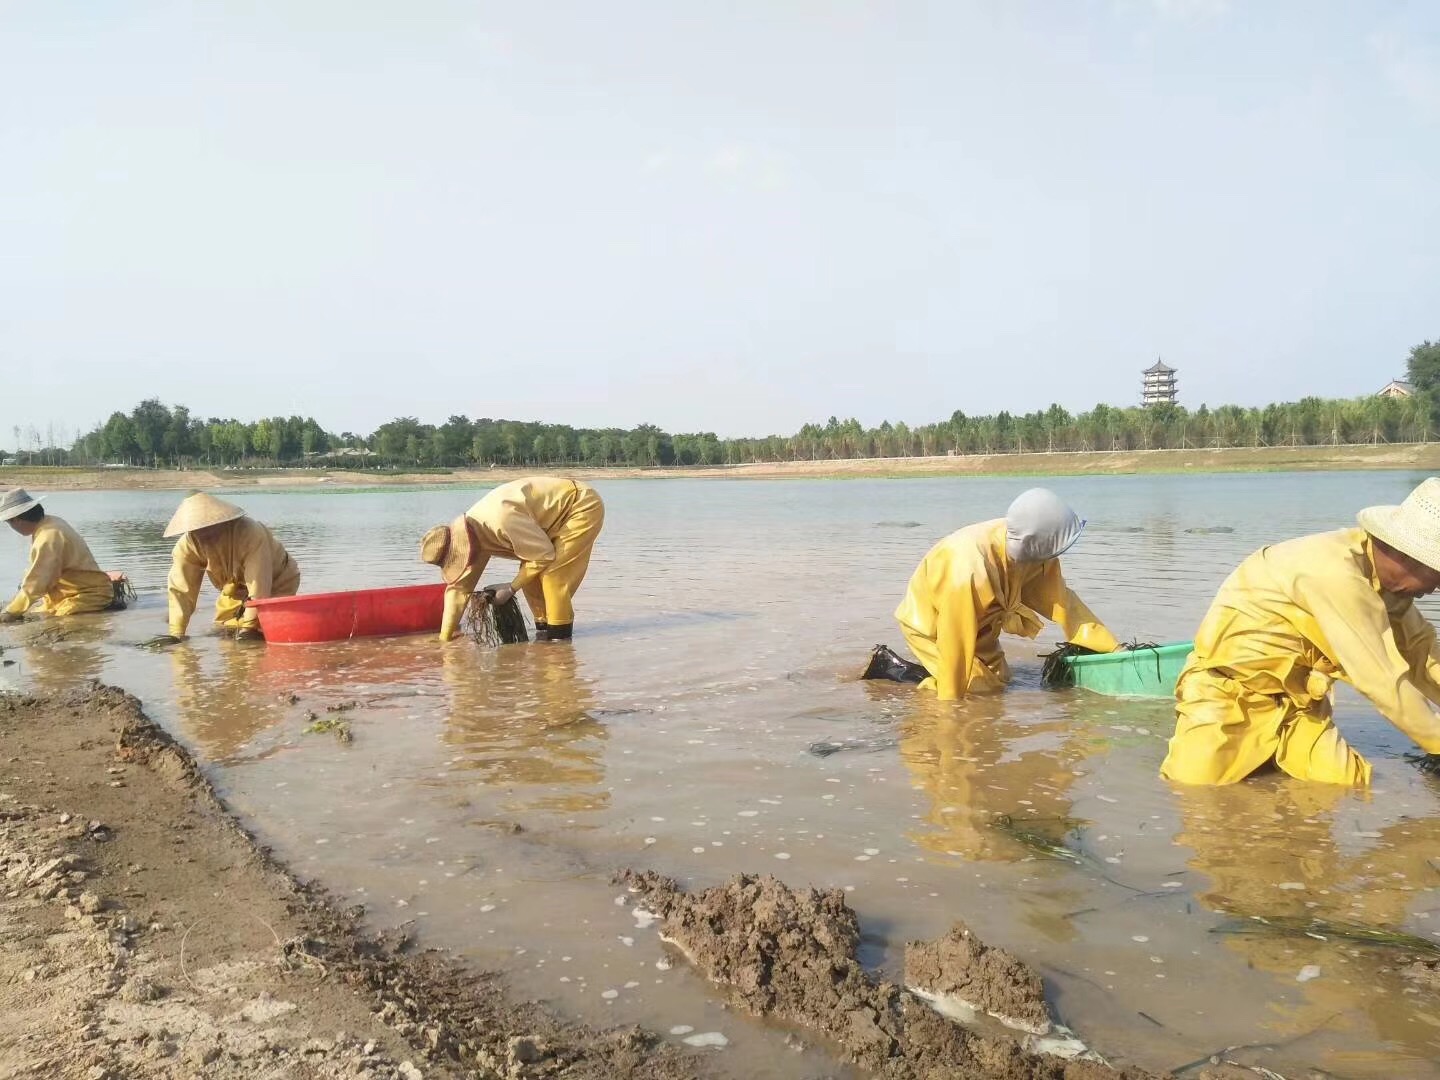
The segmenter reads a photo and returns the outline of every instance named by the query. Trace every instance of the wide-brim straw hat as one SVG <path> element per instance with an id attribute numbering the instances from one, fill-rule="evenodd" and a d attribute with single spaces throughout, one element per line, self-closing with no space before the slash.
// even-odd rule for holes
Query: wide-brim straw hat
<path id="1" fill-rule="evenodd" d="M 478 538 L 473 525 L 467 515 L 461 515 L 452 524 L 437 526 L 426 532 L 421 543 L 421 560 L 439 567 L 445 584 L 454 584 L 474 563 L 478 548 Z"/>
<path id="2" fill-rule="evenodd" d="M 0 521 L 8 521 L 32 509 L 39 504 L 39 499 L 32 496 L 22 488 L 17 487 L 6 490 L 0 496 Z"/>
<path id="3" fill-rule="evenodd" d="M 180 504 L 163 533 L 164 538 L 177 537 L 186 533 L 236 520 L 246 515 L 245 511 L 236 505 L 203 492 L 196 492 L 186 497 Z"/>
<path id="4" fill-rule="evenodd" d="M 1422 482 L 1399 506 L 1377 506 L 1364 509 L 1357 516 L 1360 525 L 1368 534 L 1434 570 L 1440 571 L 1440 478 L 1432 477 Z"/>

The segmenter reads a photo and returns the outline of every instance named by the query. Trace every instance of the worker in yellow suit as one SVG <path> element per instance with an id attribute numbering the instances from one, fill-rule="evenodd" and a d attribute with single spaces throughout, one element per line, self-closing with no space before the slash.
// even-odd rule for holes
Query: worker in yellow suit
<path id="1" fill-rule="evenodd" d="M 6 521 L 14 531 L 30 539 L 29 564 L 18 592 L 0 615 L 0 621 L 20 621 L 33 606 L 46 613 L 58 616 L 98 612 L 125 606 L 118 598 L 111 577 L 100 569 L 83 538 L 63 519 L 45 513 L 42 504 L 21 488 L 13 488 L 0 495 L 0 520 Z"/>
<path id="2" fill-rule="evenodd" d="M 444 642 L 453 639 L 468 603 L 491 556 L 520 561 L 519 571 L 510 583 L 490 590 L 497 605 L 505 603 L 517 592 L 523 592 L 534 616 L 537 640 L 570 640 L 574 621 L 572 600 L 587 572 L 593 547 L 604 523 L 604 506 L 597 492 L 585 483 L 552 477 L 533 477 L 506 483 L 492 490 L 450 525 L 433 527 L 422 540 L 421 560 L 439 566 L 447 586 L 440 638 Z"/>
<path id="3" fill-rule="evenodd" d="M 1348 745 L 1332 721 L 1332 683 L 1343 679 L 1367 697 L 1382 715 L 1429 753 L 1440 753 L 1440 661 L 1435 658 L 1436 632 L 1412 602 L 1440 588 L 1440 479 L 1430 477 L 1400 505 L 1362 510 L 1358 527 L 1300 538 L 1261 549 L 1243 561 L 1224 583 L 1196 635 L 1195 650 L 1177 681 L 1177 725 L 1160 772 L 1169 779 L 1188 784 L 1229 784 L 1271 764 L 1297 779 L 1356 786 L 1368 785 L 1372 766 Z"/>
<path id="4" fill-rule="evenodd" d="M 866 676 L 920 682 L 921 687 L 933 687 L 941 701 L 962 698 L 972 691 L 999 689 L 1010 680 L 1010 670 L 999 641 L 1002 632 L 1034 639 L 1043 627 L 1042 618 L 1059 624 L 1069 641 L 1097 652 L 1113 652 L 1120 646 L 1112 634 L 1065 583 L 1058 558 L 1077 541 L 1086 523 L 1052 492 L 1038 487 L 1022 493 L 1010 506 L 1005 517 L 959 529 L 934 546 L 916 569 L 895 617 L 923 672 L 914 665 L 908 678 L 899 666 L 907 663 L 878 645 Z"/>
<path id="5" fill-rule="evenodd" d="M 246 608 L 246 600 L 296 595 L 300 582 L 300 568 L 266 526 L 247 516 L 240 507 L 202 492 L 184 498 L 165 530 L 165 538 L 177 537 L 167 582 L 169 632 L 147 644 L 158 645 L 174 644 L 183 638 L 196 607 L 201 586 L 206 575 L 219 591 L 214 622 L 234 631 L 240 639 L 261 639 L 256 611 Z"/>

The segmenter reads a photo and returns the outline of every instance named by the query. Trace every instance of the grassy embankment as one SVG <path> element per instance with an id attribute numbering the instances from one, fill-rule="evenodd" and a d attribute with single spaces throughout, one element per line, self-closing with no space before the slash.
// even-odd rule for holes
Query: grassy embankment
<path id="1" fill-rule="evenodd" d="M 1074 453 L 1041 453 L 775 462 L 713 467 L 613 468 L 570 467 L 466 469 L 415 472 L 305 469 L 175 470 L 14 467 L 0 468 L 0 486 L 23 486 L 40 492 L 59 490 L 168 490 L 258 488 L 309 488 L 323 485 L 342 488 L 435 485 L 479 485 L 542 472 L 559 473 L 584 479 L 650 478 L 708 478 L 749 479 L 960 476 L 1048 476 L 1348 470 L 1410 469 L 1440 473 L 1440 443 L 1329 447 L 1277 447 Z"/>

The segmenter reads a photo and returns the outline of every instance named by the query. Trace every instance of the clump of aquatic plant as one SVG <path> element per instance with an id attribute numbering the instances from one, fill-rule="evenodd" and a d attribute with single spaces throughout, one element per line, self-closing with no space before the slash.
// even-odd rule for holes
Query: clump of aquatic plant
<path id="1" fill-rule="evenodd" d="M 1069 662 L 1073 657 L 1095 655 L 1096 651 L 1080 645 L 1065 641 L 1050 653 L 1042 655 L 1043 663 L 1041 677 L 1042 685 L 1051 688 L 1060 688 L 1073 686 L 1075 681 L 1073 670 Z"/>
<path id="2" fill-rule="evenodd" d="M 1440 776 L 1440 754 L 1416 753 L 1408 753 L 1403 755 L 1405 760 L 1413 765 L 1421 772 L 1429 776 Z"/>
<path id="3" fill-rule="evenodd" d="M 472 595 L 463 620 L 462 625 L 476 643 L 489 647 L 507 644 L 523 643 L 529 641 L 527 625 L 517 597 L 512 596 L 503 604 L 496 604 L 492 593 L 488 590 L 483 590 Z"/>
<path id="4" fill-rule="evenodd" d="M 1071 687 L 1076 683 L 1070 660 L 1079 657 L 1097 655 L 1097 651 L 1071 642 L 1063 642 L 1052 652 L 1042 656 L 1043 663 L 1041 677 L 1042 685 L 1051 688 Z M 1117 651 L 1155 650 L 1160 647 L 1158 643 L 1134 640 L 1120 644 Z M 1159 658 L 1157 653 L 1156 662 L 1158 668 Z"/>
<path id="5" fill-rule="evenodd" d="M 989 826 L 1003 833 L 1025 848 L 1045 857 L 1079 864 L 1088 861 L 1082 853 L 1047 834 L 1029 826 L 1052 822 L 1060 824 L 1063 835 L 1078 834 L 1083 823 L 1070 818 L 1050 819 L 1032 819 L 1024 825 L 1018 824 L 1010 815 L 1001 813 L 992 816 L 988 822 Z"/>
<path id="6" fill-rule="evenodd" d="M 335 717 L 328 716 L 324 718 L 315 718 L 304 730 L 304 734 L 316 734 L 333 733 L 339 742 L 348 743 L 352 741 L 352 735 L 349 722 Z"/>
<path id="7" fill-rule="evenodd" d="M 1305 916 L 1251 916 L 1247 918 L 1234 918 L 1211 929 L 1211 933 L 1242 936 L 1274 935 L 1279 936 L 1301 936 L 1323 941 L 1340 941 L 1369 946 L 1394 949 L 1430 955 L 1440 955 L 1440 943 L 1410 934 L 1362 924 L 1330 921 Z"/>

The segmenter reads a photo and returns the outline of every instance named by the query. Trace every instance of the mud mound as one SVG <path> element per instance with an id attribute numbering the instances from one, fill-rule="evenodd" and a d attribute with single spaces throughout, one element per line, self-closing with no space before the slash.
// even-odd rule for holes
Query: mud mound
<path id="1" fill-rule="evenodd" d="M 662 917 L 662 936 L 679 948 L 706 977 L 728 988 L 733 999 L 751 1012 L 788 1021 L 837 1042 L 851 1061 L 886 1080 L 936 1080 L 940 1077 L 965 1077 L 980 1080 L 1142 1080 L 1149 1075 L 1135 1070 L 1117 1071 L 1104 1064 L 1063 1060 L 1031 1053 L 1017 1042 L 972 1032 L 938 1014 L 914 995 L 889 982 L 872 980 L 853 958 L 859 939 L 859 923 L 840 890 L 792 889 L 772 876 L 741 875 L 722 885 L 690 896 L 673 880 L 648 872 L 626 871 L 618 880 L 643 896 L 643 906 Z M 978 993 L 987 973 L 997 976 L 1019 963 L 1005 953 L 962 940 L 917 956 L 916 963 L 939 985 L 955 983 Z M 990 992 L 987 999 L 1019 1009 L 1032 985 L 1023 979 L 1011 996 Z"/>
<path id="2" fill-rule="evenodd" d="M 1037 1035 L 1047 1035 L 1053 1027 L 1053 1021 L 1045 1001 L 1042 981 L 1034 971 L 1005 950 L 988 946 L 977 938 L 961 923 L 956 923 L 948 934 L 934 942 L 912 942 L 907 944 L 905 956 L 905 982 L 908 987 L 942 998 L 955 999 L 967 1006 L 987 1013 L 1011 1027 Z"/>

